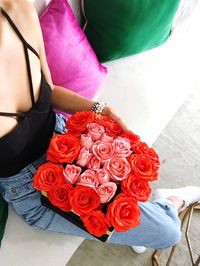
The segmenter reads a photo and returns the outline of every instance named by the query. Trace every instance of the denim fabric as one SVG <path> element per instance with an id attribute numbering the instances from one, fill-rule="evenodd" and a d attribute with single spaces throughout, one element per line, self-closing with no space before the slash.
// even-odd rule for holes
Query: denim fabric
<path id="1" fill-rule="evenodd" d="M 3 197 L 14 209 L 22 218 L 26 222 L 34 227 L 46 230 L 73 235 L 80 236 L 87 239 L 96 240 L 93 236 L 82 230 L 62 217 L 45 207 L 41 205 L 40 197 L 40 193 L 32 187 L 32 178 L 37 169 L 45 160 L 45 153 L 44 155 L 15 175 L 10 177 L 0 177 L 0 192 Z M 163 249 L 173 245 L 180 241 L 181 234 L 180 233 L 180 221 L 175 207 L 166 200 L 160 200 L 156 202 L 152 202 L 140 203 L 139 205 L 141 212 L 141 224 L 137 227 L 128 231 L 117 233 L 115 231 L 107 241 L 107 243 L 115 243 L 127 245 L 140 245 L 153 248 Z M 65 118 L 61 115 L 57 115 L 55 131 L 60 132 L 64 132 Z"/>

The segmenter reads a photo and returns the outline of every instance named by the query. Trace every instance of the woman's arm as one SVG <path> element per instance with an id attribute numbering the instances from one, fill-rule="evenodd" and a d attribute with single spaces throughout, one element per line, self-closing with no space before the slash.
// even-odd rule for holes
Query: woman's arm
<path id="1" fill-rule="evenodd" d="M 62 111 L 73 114 L 74 112 L 83 111 L 89 111 L 95 102 L 82 97 L 75 93 L 62 87 L 56 86 L 54 86 L 53 95 L 53 101 L 54 107 Z M 125 123 L 110 106 L 105 106 L 102 112 L 102 114 L 107 116 L 111 118 L 120 124 L 125 131 L 129 131 L 129 130 Z"/>
<path id="2" fill-rule="evenodd" d="M 58 86 L 54 86 L 52 97 L 53 105 L 55 108 L 68 113 L 73 114 L 74 112 L 81 111 L 89 111 L 95 102 L 87 99 L 65 88 Z"/>

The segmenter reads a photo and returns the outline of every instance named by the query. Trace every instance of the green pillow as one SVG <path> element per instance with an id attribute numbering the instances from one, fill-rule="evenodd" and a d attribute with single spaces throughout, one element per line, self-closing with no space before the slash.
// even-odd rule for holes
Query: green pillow
<path id="1" fill-rule="evenodd" d="M 8 206 L 7 204 L 1 196 L 0 197 L 0 244 L 1 246 L 1 241 L 3 237 L 5 229 L 5 227 L 8 215 Z"/>
<path id="2" fill-rule="evenodd" d="M 165 42 L 170 34 L 172 22 L 179 5 L 180 0 L 82 0 L 82 26 L 89 41 L 96 53 L 100 61 L 102 62 L 138 53 L 155 47 Z"/>

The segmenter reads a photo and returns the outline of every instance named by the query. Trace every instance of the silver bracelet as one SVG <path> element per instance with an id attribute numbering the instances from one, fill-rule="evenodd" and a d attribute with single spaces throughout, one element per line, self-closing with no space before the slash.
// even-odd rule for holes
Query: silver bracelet
<path id="1" fill-rule="evenodd" d="M 103 110 L 106 105 L 106 103 L 104 102 L 96 102 L 92 105 L 91 110 L 92 112 L 96 113 L 100 113 L 101 114 Z"/>

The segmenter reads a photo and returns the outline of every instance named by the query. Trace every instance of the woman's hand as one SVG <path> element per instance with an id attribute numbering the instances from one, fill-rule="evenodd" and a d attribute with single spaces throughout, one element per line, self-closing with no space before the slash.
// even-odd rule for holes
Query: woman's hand
<path id="1" fill-rule="evenodd" d="M 90 111 L 92 106 L 96 103 L 95 102 L 85 98 L 70 90 L 59 86 L 54 86 L 54 89 L 52 95 L 53 106 L 57 109 L 64 112 L 71 114 L 74 114 L 75 112 Z M 115 121 L 121 126 L 124 131 L 130 131 L 127 126 L 125 122 L 122 118 L 118 116 L 114 109 L 109 106 L 105 106 L 103 109 L 102 114 L 109 117 Z"/>
<path id="2" fill-rule="evenodd" d="M 131 130 L 127 127 L 127 126 L 125 122 L 122 118 L 118 116 L 116 112 L 115 113 L 114 109 L 108 106 L 105 106 L 101 114 L 109 117 L 115 121 L 120 125 L 121 125 L 122 129 L 126 132 Z"/>

